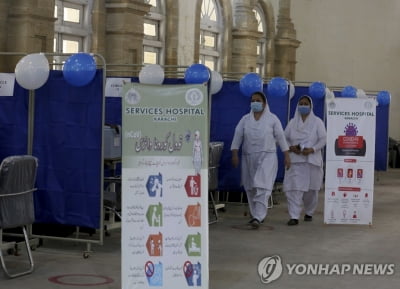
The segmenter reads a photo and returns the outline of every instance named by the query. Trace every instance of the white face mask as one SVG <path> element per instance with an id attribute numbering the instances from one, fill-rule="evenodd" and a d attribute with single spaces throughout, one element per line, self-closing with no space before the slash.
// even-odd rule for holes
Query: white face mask
<path id="1" fill-rule="evenodd" d="M 263 104 L 260 102 L 251 102 L 250 106 L 252 111 L 255 112 L 261 112 L 263 109 Z"/>
<path id="2" fill-rule="evenodd" d="M 299 113 L 302 115 L 306 115 L 310 113 L 311 109 L 311 107 L 307 105 L 299 105 L 298 108 Z"/>

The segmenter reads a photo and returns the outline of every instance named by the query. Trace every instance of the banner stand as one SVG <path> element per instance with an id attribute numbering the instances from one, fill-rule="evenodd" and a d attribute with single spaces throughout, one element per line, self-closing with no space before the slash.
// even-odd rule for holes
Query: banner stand
<path id="1" fill-rule="evenodd" d="M 374 174 L 375 148 L 376 102 L 375 98 L 336 98 L 327 102 L 327 134 L 326 157 L 325 194 L 324 222 L 327 224 L 353 224 L 372 225 Z"/>

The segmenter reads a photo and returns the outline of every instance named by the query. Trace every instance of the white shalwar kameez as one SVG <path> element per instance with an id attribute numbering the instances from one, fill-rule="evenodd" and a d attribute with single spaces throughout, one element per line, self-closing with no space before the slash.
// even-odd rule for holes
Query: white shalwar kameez
<path id="1" fill-rule="evenodd" d="M 276 178 L 278 167 L 278 163 L 276 151 L 276 143 L 277 141 L 282 151 L 287 151 L 288 147 L 280 120 L 273 114 L 269 110 L 267 105 L 259 120 L 255 120 L 253 112 L 244 115 L 236 127 L 233 139 L 231 146 L 231 150 L 238 149 L 242 146 L 241 177 L 241 182 L 246 192 L 251 216 L 261 222 L 267 216 L 267 201 L 271 193 Z"/>
<path id="2" fill-rule="evenodd" d="M 312 102 L 311 105 L 311 111 L 304 122 L 296 107 L 296 112 L 293 118 L 289 122 L 285 130 L 285 135 L 289 146 L 294 146 L 299 145 L 302 147 L 313 148 L 315 152 L 306 156 L 290 152 L 291 166 L 285 173 L 283 184 L 283 190 L 285 191 L 288 203 L 288 210 L 291 219 L 299 219 L 302 209 L 303 203 L 306 216 L 313 216 L 318 203 L 318 193 L 321 188 L 323 180 L 323 165 L 322 150 L 326 143 L 326 132 L 324 124 L 321 119 L 314 115 L 312 111 Z"/>

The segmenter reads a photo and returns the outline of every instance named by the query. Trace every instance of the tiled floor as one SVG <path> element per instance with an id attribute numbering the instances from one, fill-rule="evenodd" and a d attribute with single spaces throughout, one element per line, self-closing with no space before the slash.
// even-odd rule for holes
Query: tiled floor
<path id="1" fill-rule="evenodd" d="M 374 217 L 372 226 L 330 225 L 323 224 L 323 192 L 320 193 L 319 209 L 312 222 L 300 222 L 299 226 L 291 227 L 285 225 L 288 219 L 285 198 L 282 194 L 278 197 L 279 204 L 270 209 L 267 220 L 258 231 L 248 229 L 244 225 L 249 218 L 244 216 L 247 209 L 246 205 L 228 203 L 225 212 L 220 212 L 220 218 L 217 223 L 210 225 L 210 272 L 209 289 L 278 288 L 308 288 L 336 288 L 389 289 L 398 288 L 400 281 L 400 251 L 399 247 L 400 233 L 399 218 L 400 196 L 400 169 L 391 169 L 387 172 L 381 172 L 376 175 L 374 198 Z M 120 229 L 111 231 L 111 236 L 105 237 L 104 246 L 92 245 L 93 253 L 86 259 L 81 257 L 86 245 L 63 241 L 47 240 L 33 252 L 36 270 L 31 274 L 13 279 L 8 279 L 0 272 L 0 289 L 108 288 L 121 289 L 120 262 Z M 280 278 L 268 284 L 262 283 L 258 272 L 258 264 L 264 257 L 280 256 L 283 266 L 283 272 Z M 386 274 L 369 274 L 374 269 L 363 271 L 368 274 L 351 274 L 355 266 L 375 266 L 379 264 L 386 267 Z M 7 256 L 7 260 L 11 261 L 11 265 L 21 266 L 22 257 Z M 323 269 L 318 273 L 311 271 L 307 273 L 306 269 L 316 265 L 331 269 Z"/>

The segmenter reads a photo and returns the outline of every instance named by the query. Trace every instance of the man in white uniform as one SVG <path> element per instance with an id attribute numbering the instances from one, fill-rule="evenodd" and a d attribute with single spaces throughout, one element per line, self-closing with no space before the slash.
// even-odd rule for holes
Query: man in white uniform
<path id="1" fill-rule="evenodd" d="M 254 228 L 258 228 L 267 214 L 267 201 L 271 193 L 276 178 L 278 167 L 278 162 L 276 150 L 276 141 L 285 155 L 285 166 L 290 168 L 289 148 L 285 139 L 284 132 L 280 121 L 277 116 L 270 112 L 267 104 L 266 97 L 263 92 L 256 92 L 251 97 L 251 111 L 247 114 L 243 116 L 236 127 L 231 147 L 232 157 L 232 165 L 236 168 L 239 164 L 238 150 L 242 145 L 241 182 L 246 192 L 251 216 L 253 219 L 248 223 Z"/>
<path id="2" fill-rule="evenodd" d="M 323 180 L 323 165 L 322 150 L 326 144 L 326 131 L 323 121 L 313 114 L 312 98 L 304 94 L 299 100 L 294 117 L 289 122 L 285 130 L 285 134 L 290 150 L 291 165 L 290 169 L 286 171 L 283 184 L 283 190 L 285 191 L 288 202 L 288 209 L 290 217 L 288 225 L 297 225 L 302 209 L 304 203 L 305 212 L 304 221 L 312 221 L 312 217 L 317 206 L 318 202 L 318 193 L 321 188 Z"/>

